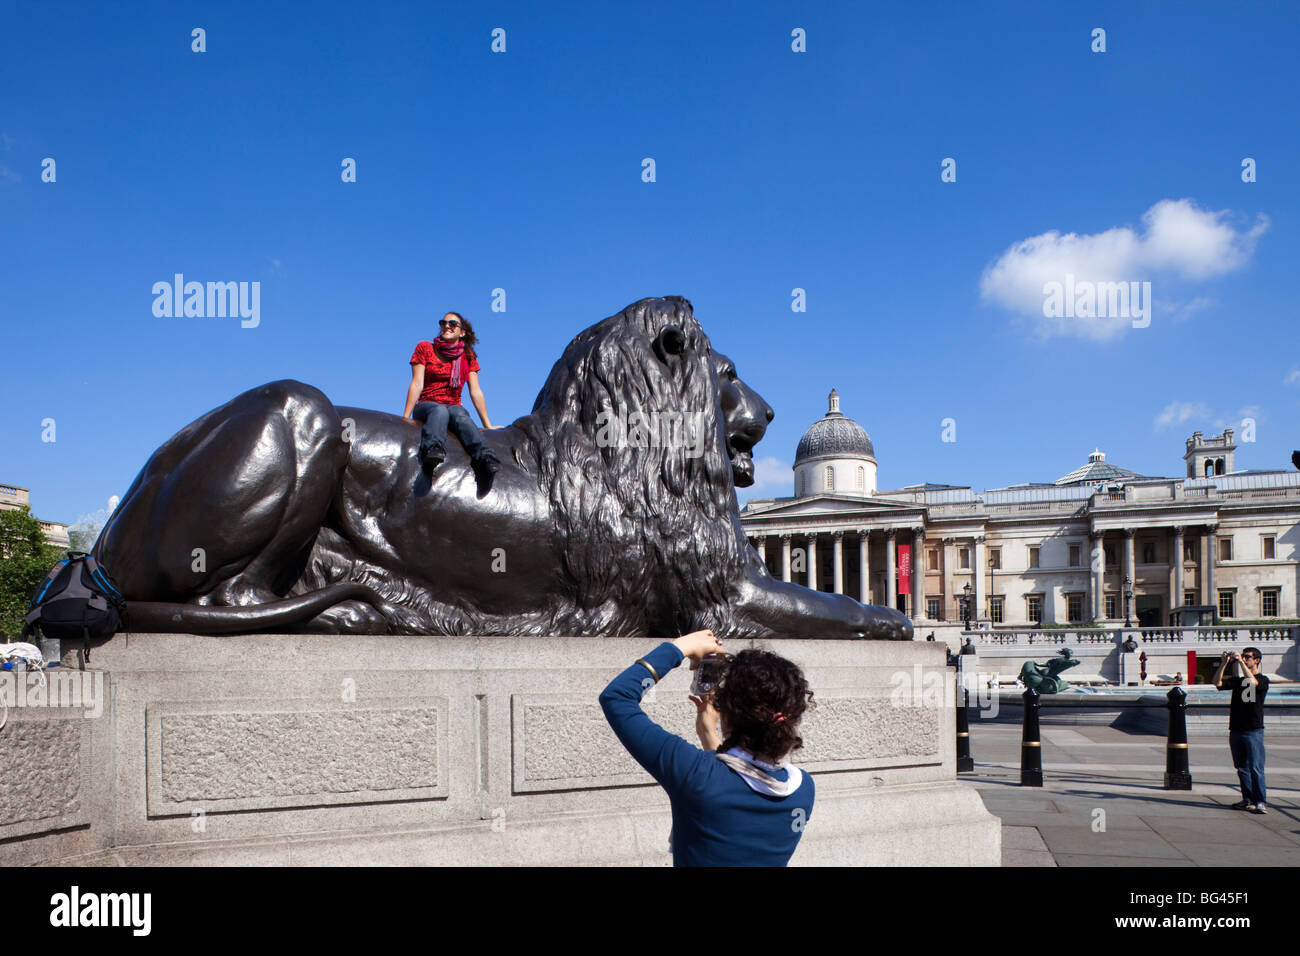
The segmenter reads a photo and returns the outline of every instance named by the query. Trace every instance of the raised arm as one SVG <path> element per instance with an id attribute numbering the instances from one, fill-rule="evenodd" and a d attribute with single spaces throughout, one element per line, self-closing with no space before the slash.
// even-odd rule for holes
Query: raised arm
<path id="1" fill-rule="evenodd" d="M 486 409 L 485 399 L 479 384 L 477 371 L 470 371 L 467 382 L 472 402 L 478 413 L 484 428 L 489 429 L 493 428 Z"/>
<path id="2" fill-rule="evenodd" d="M 1223 689 L 1222 685 L 1225 669 L 1232 659 L 1231 653 L 1226 651 L 1221 654 L 1221 658 L 1217 669 L 1214 674 L 1212 683 L 1219 689 Z"/>

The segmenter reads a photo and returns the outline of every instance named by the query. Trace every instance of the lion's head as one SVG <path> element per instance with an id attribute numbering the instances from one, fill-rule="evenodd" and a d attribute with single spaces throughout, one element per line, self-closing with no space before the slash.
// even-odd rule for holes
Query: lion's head
<path id="1" fill-rule="evenodd" d="M 535 450 L 540 477 L 565 540 L 565 570 L 577 582 L 580 606 L 620 605 L 628 595 L 643 595 L 652 605 L 661 595 L 677 591 L 675 607 L 649 608 L 650 620 L 699 624 L 699 613 L 725 607 L 727 588 L 741 573 L 748 548 L 738 517 L 735 489 L 754 482 L 752 451 L 772 417 L 772 410 L 739 376 L 732 360 L 714 350 L 686 298 L 667 297 L 641 300 L 579 334 L 555 364 L 527 419 L 521 420 Z M 608 633 L 624 632 L 613 619 Z M 678 587 L 655 586 L 674 578 Z M 645 625 L 628 622 L 628 633 Z"/>

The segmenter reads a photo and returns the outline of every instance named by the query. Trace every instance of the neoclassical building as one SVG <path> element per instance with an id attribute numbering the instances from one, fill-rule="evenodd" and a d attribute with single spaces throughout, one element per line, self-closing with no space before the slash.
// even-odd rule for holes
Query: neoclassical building
<path id="1" fill-rule="evenodd" d="M 773 575 L 821 590 L 849 594 L 864 602 L 897 607 L 919 622 L 960 622 L 968 595 L 973 619 L 983 624 L 1024 626 L 1081 623 L 1165 625 L 1174 607 L 1211 604 L 1223 621 L 1296 618 L 1300 565 L 1300 471 L 1236 471 L 1233 430 L 1208 439 L 1198 431 L 1185 441 L 1183 477 L 1150 477 L 1113 465 L 1100 450 L 1057 480 L 975 492 L 970 487 L 930 484 L 881 491 L 877 486 L 877 458 L 867 431 L 840 411 L 838 394 L 832 389 L 827 414 L 808 428 L 795 451 L 793 498 L 751 499 L 740 513 L 746 532 Z"/>
<path id="2" fill-rule="evenodd" d="M 30 507 L 29 489 L 0 483 L 0 510 L 16 509 L 25 506 Z M 68 532 L 69 525 L 63 523 L 40 520 L 40 524 L 49 544 L 62 549 L 71 547 Z"/>

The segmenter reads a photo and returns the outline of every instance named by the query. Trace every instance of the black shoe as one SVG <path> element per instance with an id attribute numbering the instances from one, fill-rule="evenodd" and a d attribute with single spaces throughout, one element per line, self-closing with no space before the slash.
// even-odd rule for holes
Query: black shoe
<path id="1" fill-rule="evenodd" d="M 426 475 L 431 475 L 438 465 L 444 462 L 446 457 L 444 449 L 434 448 L 423 454 L 422 459 L 422 466 Z"/>
<path id="2" fill-rule="evenodd" d="M 500 467 L 500 462 L 494 452 L 485 451 L 473 461 L 473 467 L 485 491 L 490 490 L 494 478 Z"/>
<path id="3" fill-rule="evenodd" d="M 1243 800 L 1231 805 L 1231 809 L 1247 811 L 1254 811 L 1254 804 L 1247 800 Z"/>

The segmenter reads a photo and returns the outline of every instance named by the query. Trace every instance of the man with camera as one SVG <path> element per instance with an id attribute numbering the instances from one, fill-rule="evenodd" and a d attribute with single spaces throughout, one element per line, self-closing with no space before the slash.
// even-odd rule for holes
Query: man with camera
<path id="1" fill-rule="evenodd" d="M 1260 649 L 1248 646 L 1241 653 L 1224 651 L 1213 681 L 1218 688 L 1232 690 L 1230 707 L 1229 740 L 1233 762 L 1239 776 L 1243 799 L 1232 808 L 1261 814 L 1266 813 L 1264 765 L 1265 761 L 1263 707 L 1269 684 L 1269 678 L 1259 672 L 1262 661 Z"/>

